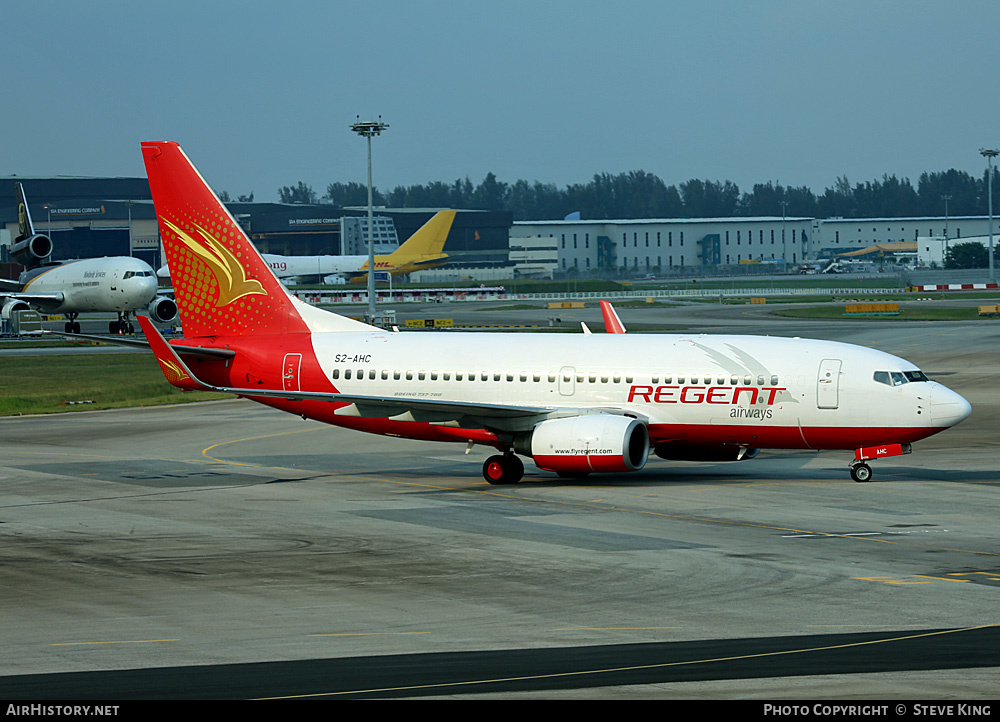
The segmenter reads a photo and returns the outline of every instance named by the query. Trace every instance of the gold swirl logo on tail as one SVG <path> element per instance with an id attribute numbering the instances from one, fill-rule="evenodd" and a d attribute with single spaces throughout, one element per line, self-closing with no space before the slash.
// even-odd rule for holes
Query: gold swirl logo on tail
<path id="1" fill-rule="evenodd" d="M 201 244 L 185 231 L 165 218 L 164 222 L 195 255 L 208 266 L 218 281 L 219 289 L 219 296 L 216 307 L 226 306 L 243 297 L 250 295 L 267 295 L 260 282 L 255 279 L 247 279 L 244 268 L 232 253 L 222 244 L 197 224 L 193 224 L 199 234 L 209 246 Z"/>
<path id="2" fill-rule="evenodd" d="M 172 361 L 157 358 L 168 381 L 174 384 L 176 384 L 190 378 L 187 373 L 184 372 L 182 368 Z"/>

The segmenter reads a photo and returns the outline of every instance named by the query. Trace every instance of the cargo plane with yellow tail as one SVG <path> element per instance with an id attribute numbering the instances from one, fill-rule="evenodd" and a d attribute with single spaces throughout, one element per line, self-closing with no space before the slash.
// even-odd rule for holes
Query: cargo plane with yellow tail
<path id="1" fill-rule="evenodd" d="M 441 210 L 434 215 L 405 242 L 390 254 L 375 256 L 375 271 L 389 273 L 393 276 L 405 275 L 417 271 L 441 266 L 448 262 L 448 256 L 443 249 L 456 214 L 455 210 Z M 286 256 L 270 254 L 260 254 L 264 261 L 278 279 L 337 276 L 353 282 L 364 283 L 368 273 L 369 255 L 343 255 Z M 168 267 L 164 266 L 157 272 L 160 277 L 169 277 Z"/>

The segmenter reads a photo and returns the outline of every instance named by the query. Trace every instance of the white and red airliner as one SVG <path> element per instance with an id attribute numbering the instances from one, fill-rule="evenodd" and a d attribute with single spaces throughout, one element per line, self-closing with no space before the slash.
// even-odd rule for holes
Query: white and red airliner
<path id="1" fill-rule="evenodd" d="M 718 461 L 751 459 L 762 449 L 838 449 L 855 451 L 850 473 L 857 482 L 871 478 L 870 459 L 910 452 L 910 444 L 955 425 L 970 415 L 971 404 L 900 357 L 844 343 L 780 337 L 628 334 L 616 316 L 605 334 L 398 333 L 385 331 L 310 306 L 290 296 L 175 142 L 148 142 L 142 149 L 185 336 L 168 344 L 144 316 L 139 321 L 168 380 L 177 387 L 230 392 L 303 417 L 375 434 L 494 447 L 497 452 L 484 462 L 483 475 L 492 484 L 517 483 L 523 475 L 522 455 L 542 469 L 570 477 L 596 472 L 630 472 L 642 469 L 651 453 L 664 459 Z"/>

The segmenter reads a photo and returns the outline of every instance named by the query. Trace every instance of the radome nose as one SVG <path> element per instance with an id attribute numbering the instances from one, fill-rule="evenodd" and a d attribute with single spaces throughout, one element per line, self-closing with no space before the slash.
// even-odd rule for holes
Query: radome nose
<path id="1" fill-rule="evenodd" d="M 144 295 L 154 296 L 158 287 L 158 283 L 155 277 L 142 277 L 141 290 Z"/>
<path id="2" fill-rule="evenodd" d="M 972 409 L 971 404 L 962 396 L 942 385 L 935 385 L 931 393 L 931 419 L 934 426 L 949 427 L 957 424 L 970 416 Z"/>

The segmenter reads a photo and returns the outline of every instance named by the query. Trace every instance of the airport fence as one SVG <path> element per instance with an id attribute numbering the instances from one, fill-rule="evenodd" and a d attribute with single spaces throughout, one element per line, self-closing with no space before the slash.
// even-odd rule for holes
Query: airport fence
<path id="1" fill-rule="evenodd" d="M 824 296 L 853 298 L 859 296 L 900 294 L 901 288 L 870 288 L 861 290 L 857 288 L 734 288 L 642 290 L 603 292 L 575 292 L 571 290 L 546 293 L 518 293 L 497 287 L 480 289 L 450 289 L 376 290 L 376 302 L 380 304 L 391 303 L 437 303 L 503 301 L 539 301 L 543 302 L 601 300 L 648 300 L 721 299 L 739 297 L 773 297 Z M 368 295 L 366 290 L 328 291 L 294 291 L 297 298 L 314 305 L 347 305 L 368 303 Z"/>

